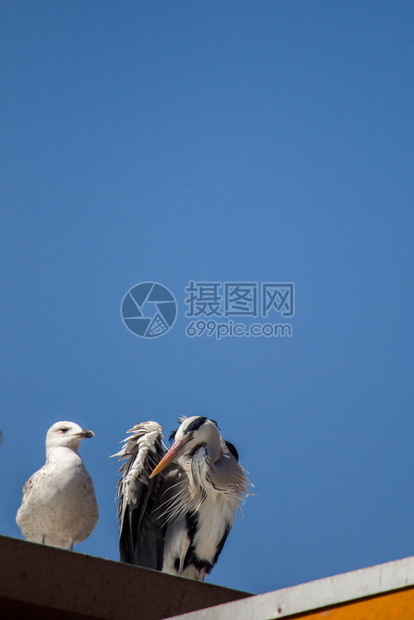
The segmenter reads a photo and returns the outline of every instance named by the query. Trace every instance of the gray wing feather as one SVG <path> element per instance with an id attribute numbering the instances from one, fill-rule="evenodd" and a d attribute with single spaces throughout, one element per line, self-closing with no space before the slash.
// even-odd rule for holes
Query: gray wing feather
<path id="1" fill-rule="evenodd" d="M 121 561 L 156 570 L 162 570 L 164 539 L 163 524 L 156 519 L 156 511 L 159 494 L 164 479 L 162 472 L 151 480 L 149 476 L 165 453 L 162 443 L 162 428 L 155 422 L 146 422 L 136 425 L 127 432 L 132 435 L 124 440 L 124 446 L 118 454 L 114 455 L 125 461 L 120 468 L 121 477 L 118 483 L 116 498 L 118 502 L 118 517 L 120 528 L 119 548 Z"/>

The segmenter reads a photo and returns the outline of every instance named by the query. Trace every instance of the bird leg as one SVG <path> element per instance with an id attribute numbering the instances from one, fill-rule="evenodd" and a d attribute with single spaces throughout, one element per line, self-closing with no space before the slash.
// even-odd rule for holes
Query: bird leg
<path id="1" fill-rule="evenodd" d="M 201 568 L 199 576 L 199 581 L 203 582 L 207 572 L 205 567 L 204 567 L 202 568 Z"/>

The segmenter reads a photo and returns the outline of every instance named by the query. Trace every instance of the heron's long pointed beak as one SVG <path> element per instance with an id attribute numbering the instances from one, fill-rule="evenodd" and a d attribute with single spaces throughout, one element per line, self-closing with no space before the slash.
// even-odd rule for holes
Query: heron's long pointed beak
<path id="1" fill-rule="evenodd" d="M 177 457 L 186 444 L 187 442 L 185 439 L 180 441 L 176 441 L 172 446 L 166 453 L 162 459 L 151 473 L 150 478 L 154 477 L 156 475 L 162 471 L 173 459 Z"/>

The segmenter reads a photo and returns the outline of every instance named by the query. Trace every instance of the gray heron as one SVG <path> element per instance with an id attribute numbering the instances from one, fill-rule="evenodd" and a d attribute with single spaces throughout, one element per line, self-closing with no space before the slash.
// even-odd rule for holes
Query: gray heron
<path id="1" fill-rule="evenodd" d="M 48 431 L 46 438 L 46 464 L 31 476 L 24 486 L 22 503 L 17 513 L 16 520 L 23 535 L 27 540 L 59 547 L 73 549 L 73 545 L 86 539 L 93 532 L 99 517 L 99 512 L 92 481 L 78 452 L 81 440 L 95 436 L 92 430 L 84 430 L 76 423 L 65 421 L 55 423 Z"/>
<path id="2" fill-rule="evenodd" d="M 155 422 L 145 422 L 132 427 L 121 451 L 114 455 L 125 461 L 121 466 L 117 492 L 120 533 L 119 545 L 121 561 L 202 581 L 216 563 L 236 516 L 237 509 L 248 493 L 248 481 L 244 471 L 238 462 L 238 455 L 235 447 L 221 436 L 216 422 L 205 417 L 195 416 L 178 419 L 181 423 L 177 431 L 171 434 L 170 440 L 175 440 L 168 452 L 163 447 L 161 426 Z"/>

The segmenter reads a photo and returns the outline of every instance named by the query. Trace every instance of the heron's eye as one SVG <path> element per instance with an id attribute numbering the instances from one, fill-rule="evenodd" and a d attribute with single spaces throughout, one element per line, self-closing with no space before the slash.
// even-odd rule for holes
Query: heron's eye
<path id="1" fill-rule="evenodd" d="M 194 436 L 194 431 L 189 431 L 187 434 L 187 436 L 189 440 L 193 438 Z"/>

